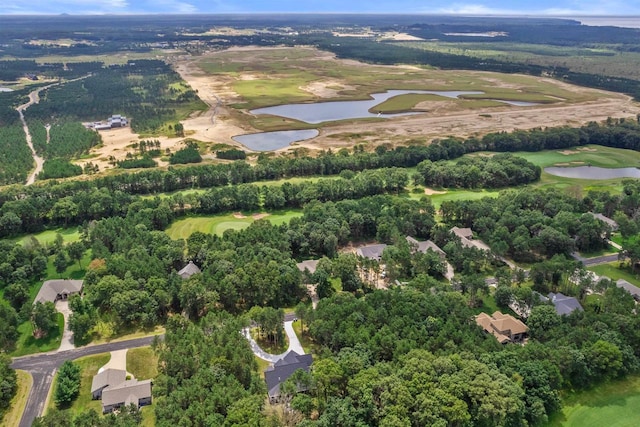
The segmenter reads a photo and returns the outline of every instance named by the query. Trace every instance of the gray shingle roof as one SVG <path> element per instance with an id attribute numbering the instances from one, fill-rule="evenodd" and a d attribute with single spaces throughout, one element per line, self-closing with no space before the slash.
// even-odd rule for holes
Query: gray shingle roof
<path id="1" fill-rule="evenodd" d="M 49 280 L 44 282 L 37 295 L 34 302 L 41 302 L 43 303 L 48 301 L 55 302 L 59 295 L 66 293 L 67 295 L 79 293 L 81 292 L 83 285 L 83 280 L 66 280 L 58 279 L 56 280 Z"/>
<path id="2" fill-rule="evenodd" d="M 187 279 L 194 275 L 194 274 L 198 274 L 201 273 L 201 269 L 192 262 L 194 261 L 190 261 L 185 267 L 178 272 L 178 276 L 179 274 L 183 279 Z"/>
<path id="3" fill-rule="evenodd" d="M 91 391 L 92 393 L 106 386 L 113 385 L 117 385 L 125 382 L 126 378 L 126 371 L 118 369 L 106 369 L 93 377 L 92 382 Z"/>
<path id="4" fill-rule="evenodd" d="M 388 246 L 385 244 L 372 244 L 374 245 L 369 245 L 361 247 L 356 250 L 356 254 L 362 257 L 377 260 L 379 261 L 381 259 L 383 251 Z"/>
<path id="5" fill-rule="evenodd" d="M 626 290 L 635 298 L 638 299 L 640 298 L 640 288 L 639 288 L 634 285 L 623 279 L 619 279 L 615 282 L 617 286 Z"/>
<path id="6" fill-rule="evenodd" d="M 562 293 L 549 293 L 548 296 L 549 299 L 553 304 L 558 315 L 567 315 L 576 310 L 583 311 L 583 309 L 579 302 L 576 298 L 563 295 Z"/>
<path id="7" fill-rule="evenodd" d="M 300 355 L 293 351 L 289 351 L 284 357 L 276 362 L 273 367 L 268 368 L 264 373 L 265 379 L 267 386 L 269 397 L 275 397 L 279 395 L 280 385 L 285 381 L 298 369 L 302 369 L 308 372 L 313 361 L 312 356 L 309 354 Z"/>
<path id="8" fill-rule="evenodd" d="M 424 241 L 419 241 L 412 237 L 408 236 L 407 235 L 406 239 L 409 243 L 411 245 L 415 247 L 418 252 L 426 253 L 430 249 L 443 257 L 446 253 L 434 243 L 430 240 Z"/>
<path id="9" fill-rule="evenodd" d="M 131 403 L 137 404 L 139 399 L 151 397 L 151 380 L 140 381 L 132 379 L 115 386 L 110 386 L 103 391 L 102 396 L 102 401 L 103 407 L 122 404 Z"/>
<path id="10" fill-rule="evenodd" d="M 315 273 L 319 260 L 306 260 L 296 264 L 298 268 L 301 272 L 304 272 L 306 268 L 311 274 Z"/>

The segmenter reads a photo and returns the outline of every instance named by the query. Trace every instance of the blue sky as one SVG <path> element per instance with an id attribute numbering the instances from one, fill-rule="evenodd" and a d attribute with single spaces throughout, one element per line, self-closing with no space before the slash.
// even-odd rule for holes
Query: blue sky
<path id="1" fill-rule="evenodd" d="M 128 13 L 209 13 L 292 12 L 342 12 L 458 14 L 485 15 L 499 14 L 504 15 L 528 14 L 533 15 L 640 15 L 640 0 L 479 0 L 391 0 L 387 1 L 359 0 L 124 0 L 40 0 L 16 1 L 3 0 L 0 4 L 0 14 L 57 14 L 62 13 L 79 14 Z"/>

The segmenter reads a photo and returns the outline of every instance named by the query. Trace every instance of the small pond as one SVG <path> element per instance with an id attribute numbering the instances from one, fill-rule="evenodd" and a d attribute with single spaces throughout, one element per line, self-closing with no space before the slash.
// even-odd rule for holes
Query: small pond
<path id="1" fill-rule="evenodd" d="M 0 92 L 13 92 L 13 89 L 5 87 L 0 87 Z"/>
<path id="2" fill-rule="evenodd" d="M 581 166 L 577 167 L 550 167 L 544 168 L 544 171 L 552 175 L 568 178 L 599 180 L 622 178 L 640 178 L 640 169 L 631 167 L 625 168 L 606 168 L 591 166 Z"/>
<path id="3" fill-rule="evenodd" d="M 411 112 L 392 114 L 370 113 L 370 109 L 393 97 L 408 94 L 428 94 L 437 95 L 449 98 L 457 98 L 463 95 L 473 95 L 485 93 L 478 91 L 436 91 L 414 90 L 390 90 L 383 93 L 375 93 L 370 96 L 374 99 L 355 101 L 337 101 L 301 104 L 288 104 L 251 110 L 251 114 L 267 114 L 289 118 L 313 124 L 332 121 L 373 117 L 382 117 L 386 118 L 405 115 L 420 114 L 416 112 Z"/>
<path id="4" fill-rule="evenodd" d="M 311 129 L 307 130 L 297 130 L 283 131 L 267 132 L 234 136 L 232 139 L 242 144 L 253 151 L 270 151 L 275 150 L 289 146 L 291 143 L 309 139 L 316 137 L 320 133 L 315 129 Z"/>
<path id="5" fill-rule="evenodd" d="M 511 105 L 513 106 L 524 107 L 539 105 L 541 104 L 536 102 L 520 101 L 502 100 L 498 99 L 494 99 L 494 101 L 496 101 Z"/>

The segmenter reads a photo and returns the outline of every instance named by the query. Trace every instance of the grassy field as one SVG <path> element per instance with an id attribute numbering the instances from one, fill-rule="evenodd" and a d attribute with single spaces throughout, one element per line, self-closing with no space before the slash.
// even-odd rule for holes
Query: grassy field
<path id="1" fill-rule="evenodd" d="M 92 400 L 91 385 L 93 377 L 98 373 L 99 368 L 106 364 L 112 356 L 108 353 L 99 354 L 97 355 L 84 357 L 73 361 L 80 367 L 81 373 L 81 382 L 79 394 L 77 398 L 67 410 L 72 417 L 88 409 L 94 409 L 98 414 L 102 414 L 102 406 L 100 400 Z M 53 397 L 48 404 L 48 408 L 55 408 L 55 403 Z M 55 385 L 57 381 L 57 374 L 54 383 Z"/>
<path id="2" fill-rule="evenodd" d="M 409 67 L 394 69 L 388 67 L 371 65 L 364 66 L 353 63 L 337 61 L 325 53 L 311 49 L 285 48 L 255 50 L 240 52 L 223 52 L 211 57 L 205 57 L 198 63 L 202 70 L 209 74 L 231 76 L 233 89 L 245 101 L 233 106 L 248 109 L 290 103 L 310 102 L 331 99 L 368 99 L 370 94 L 390 89 L 457 90 L 473 90 L 486 92 L 473 98 L 555 102 L 559 97 L 570 103 L 596 99 L 602 96 L 596 92 L 586 91 L 578 93 L 559 86 L 553 82 L 522 75 L 507 75 L 496 73 L 483 73 L 464 71 L 447 71 Z M 404 108 L 416 99 L 401 98 L 390 103 L 401 103 Z"/>
<path id="3" fill-rule="evenodd" d="M 214 216 L 196 216 L 183 219 L 174 222 L 166 231 L 171 238 L 175 240 L 180 239 L 186 239 L 192 234 L 197 231 L 210 234 L 222 235 L 227 229 L 240 230 L 246 228 L 255 221 L 254 216 L 247 216 L 244 218 L 238 218 L 233 215 L 218 215 Z M 294 211 L 283 211 L 271 214 L 265 217 L 265 218 L 275 225 L 280 225 L 289 222 L 292 218 L 302 216 L 302 212 Z"/>
<path id="4" fill-rule="evenodd" d="M 588 270 L 592 271 L 601 276 L 605 276 L 615 281 L 619 279 L 623 279 L 637 286 L 640 286 L 640 275 L 632 273 L 628 268 L 618 268 L 618 262 L 613 262 L 613 263 L 597 265 L 588 267 Z"/>
<path id="5" fill-rule="evenodd" d="M 0 425 L 5 426 L 15 426 L 19 425 L 31 388 L 33 384 L 33 379 L 30 374 L 25 371 L 20 370 L 16 370 L 18 388 L 16 394 L 12 400 L 11 400 L 9 409 L 1 420 Z"/>
<path id="6" fill-rule="evenodd" d="M 154 379 L 158 374 L 157 366 L 158 364 L 158 358 L 150 347 L 142 347 L 128 350 L 126 356 L 126 361 L 127 371 L 131 373 L 137 380 Z"/>
<path id="7" fill-rule="evenodd" d="M 563 405 L 562 411 L 550 420 L 546 427 L 598 427 L 602 426 L 613 427 L 632 427 L 638 425 L 638 409 L 640 405 L 640 377 L 635 376 L 624 380 L 611 382 L 583 392 L 569 394 L 562 397 Z"/>
<path id="8" fill-rule="evenodd" d="M 258 368 L 257 366 L 257 371 L 263 379 L 264 377 L 264 372 L 271 364 L 271 363 L 260 358 L 254 355 L 254 360 L 255 358 Z"/>
<path id="9" fill-rule="evenodd" d="M 606 45 L 589 47 L 557 46 L 534 44 L 502 42 L 498 43 L 474 42 L 454 42 L 427 41 L 423 42 L 408 42 L 399 44 L 407 47 L 425 50 L 483 58 L 489 58 L 509 62 L 522 62 L 547 66 L 561 65 L 575 71 L 617 76 L 637 79 L 640 75 L 640 54 L 636 52 L 622 52 Z"/>
<path id="10" fill-rule="evenodd" d="M 293 322 L 293 328 L 303 348 L 306 353 L 311 353 L 313 349 L 313 343 L 308 335 L 302 333 L 302 325 L 300 321 L 295 321 L 297 322 Z M 308 326 L 305 321 L 304 329 L 308 332 Z"/>
<path id="11" fill-rule="evenodd" d="M 259 328 L 251 328 L 251 334 L 253 338 L 256 342 L 266 353 L 273 354 L 281 354 L 285 352 L 288 348 L 289 344 L 289 340 L 286 334 L 282 330 L 283 334 L 282 340 L 276 344 L 269 341 L 265 338 L 261 338 L 259 334 Z"/>
<path id="12" fill-rule="evenodd" d="M 12 241 L 23 245 L 30 241 L 34 237 L 40 244 L 45 246 L 53 244 L 56 238 L 56 235 L 59 234 L 63 237 L 63 241 L 65 244 L 77 241 L 80 239 L 80 232 L 78 227 L 72 227 L 68 228 L 60 228 L 53 230 L 48 230 L 35 234 L 31 234 L 10 239 Z"/>
<path id="13" fill-rule="evenodd" d="M 57 349 L 60 345 L 64 326 L 64 319 L 62 313 L 57 313 L 56 317 L 57 323 L 57 327 L 52 329 L 45 337 L 37 339 L 33 336 L 33 326 L 31 322 L 27 321 L 18 326 L 19 337 L 16 343 L 16 350 L 10 354 L 11 356 L 16 357 L 35 353 L 46 352 Z"/>

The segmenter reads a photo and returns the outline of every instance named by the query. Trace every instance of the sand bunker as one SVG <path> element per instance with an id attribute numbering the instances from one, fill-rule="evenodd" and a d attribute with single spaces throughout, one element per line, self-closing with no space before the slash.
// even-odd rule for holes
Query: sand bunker
<path id="1" fill-rule="evenodd" d="M 432 195 L 445 194 L 448 192 L 446 191 L 440 191 L 429 188 L 425 188 L 424 191 L 425 195 Z"/>
<path id="2" fill-rule="evenodd" d="M 255 220 L 259 220 L 264 218 L 270 215 L 269 213 L 258 213 L 260 214 L 256 214 L 252 215 L 252 218 Z"/>
<path id="3" fill-rule="evenodd" d="M 237 219 L 242 219 L 247 217 L 240 212 L 235 212 L 234 214 L 233 212 L 233 217 Z"/>

